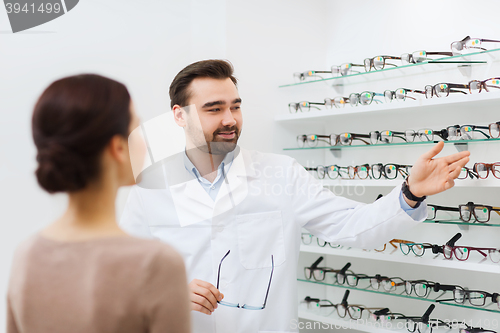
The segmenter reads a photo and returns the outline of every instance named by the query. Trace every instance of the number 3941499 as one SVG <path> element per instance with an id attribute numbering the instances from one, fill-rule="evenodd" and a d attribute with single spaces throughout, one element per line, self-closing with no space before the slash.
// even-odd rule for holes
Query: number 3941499
<path id="1" fill-rule="evenodd" d="M 21 5 L 20 3 L 4 3 L 8 14 L 13 13 L 59 13 L 62 9 L 60 3 L 51 4 L 53 3 L 46 3 L 36 4 L 34 3 Z"/>

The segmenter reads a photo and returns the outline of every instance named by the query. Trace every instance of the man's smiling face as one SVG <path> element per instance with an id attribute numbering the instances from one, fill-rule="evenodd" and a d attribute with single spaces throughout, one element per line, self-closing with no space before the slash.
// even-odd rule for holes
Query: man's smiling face
<path id="1" fill-rule="evenodd" d="M 240 107 L 241 103 L 237 88 L 230 78 L 224 79 L 200 78 L 195 78 L 191 83 L 188 88 L 190 96 L 189 101 L 190 106 L 186 107 L 186 133 L 189 139 L 197 148 L 209 153 L 216 155 L 224 155 L 231 151 L 235 148 L 241 132 L 242 124 L 242 115 Z"/>

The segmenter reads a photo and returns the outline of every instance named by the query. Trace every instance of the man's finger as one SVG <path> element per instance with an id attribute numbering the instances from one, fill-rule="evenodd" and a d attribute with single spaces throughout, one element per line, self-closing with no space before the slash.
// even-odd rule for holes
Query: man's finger
<path id="1" fill-rule="evenodd" d="M 212 312 L 215 310 L 215 309 L 209 301 L 204 297 L 197 294 L 193 294 L 193 292 L 190 296 L 191 302 L 199 305 L 206 309 L 207 311 Z"/>
<path id="2" fill-rule="evenodd" d="M 444 146 L 444 144 L 443 142 L 439 142 L 434 146 L 427 152 L 421 155 L 421 159 L 422 158 L 429 160 L 436 156 L 437 155 L 441 152 Z"/>
<path id="3" fill-rule="evenodd" d="M 211 315 L 212 312 L 211 312 L 207 309 L 199 304 L 195 303 L 190 303 L 192 304 L 191 308 L 193 311 L 197 311 L 208 315 Z"/>
<path id="4" fill-rule="evenodd" d="M 448 180 L 445 184 L 445 190 L 447 190 L 453 187 L 454 187 L 455 183 L 453 179 L 448 179 Z"/>
<path id="5" fill-rule="evenodd" d="M 463 151 L 458 153 L 457 153 L 443 157 L 444 160 L 448 163 L 453 163 L 465 157 L 471 156 L 469 151 Z"/>
<path id="6" fill-rule="evenodd" d="M 460 168 L 460 169 L 466 165 L 470 160 L 468 156 L 467 156 L 463 158 L 450 164 L 449 167 L 450 173 L 453 169 L 454 171 L 456 168 Z"/>
<path id="7" fill-rule="evenodd" d="M 217 305 L 217 301 L 215 297 L 210 290 L 201 286 L 197 285 L 192 287 L 192 292 L 200 296 L 204 297 L 207 301 L 207 302 L 211 303 L 212 308 L 209 310 L 213 311 Z"/>
<path id="8" fill-rule="evenodd" d="M 449 177 L 453 179 L 455 179 L 460 175 L 462 167 L 460 166 L 458 166 L 450 172 Z"/>
<path id="9" fill-rule="evenodd" d="M 220 292 L 215 286 L 208 282 L 199 280 L 197 284 L 202 287 L 208 289 L 214 296 L 218 301 L 222 300 L 222 296 Z"/>

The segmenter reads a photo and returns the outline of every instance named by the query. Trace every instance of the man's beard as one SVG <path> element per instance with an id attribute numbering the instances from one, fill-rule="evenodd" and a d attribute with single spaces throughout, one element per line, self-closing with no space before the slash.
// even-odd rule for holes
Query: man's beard
<path id="1" fill-rule="evenodd" d="M 198 149 L 206 153 L 214 155 L 225 155 L 230 152 L 231 152 L 236 148 L 237 144 L 240 134 L 240 130 L 235 126 L 229 127 L 220 128 L 210 135 L 204 135 L 204 142 L 196 145 Z M 218 135 L 219 133 L 224 132 L 231 132 L 234 131 L 234 138 L 230 139 L 226 139 Z"/>
<path id="2" fill-rule="evenodd" d="M 218 155 L 225 155 L 230 152 L 231 152 L 236 148 L 237 142 L 239 138 L 240 133 L 239 129 L 235 126 L 233 127 L 217 129 L 210 138 L 205 137 L 207 144 L 209 154 Z M 224 132 L 231 132 L 234 131 L 234 138 L 230 139 L 225 139 L 217 134 Z"/>

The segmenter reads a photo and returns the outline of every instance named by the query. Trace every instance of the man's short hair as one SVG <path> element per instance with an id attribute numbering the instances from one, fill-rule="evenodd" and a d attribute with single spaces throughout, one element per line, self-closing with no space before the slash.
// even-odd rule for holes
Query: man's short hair
<path id="1" fill-rule="evenodd" d="M 229 61 L 225 60 L 212 59 L 210 60 L 205 60 L 196 62 L 189 65 L 180 71 L 176 76 L 170 86 L 169 90 L 169 94 L 171 101 L 171 109 L 175 104 L 183 107 L 187 105 L 191 96 L 189 86 L 194 79 L 201 78 L 225 79 L 230 78 L 236 87 L 237 84 L 237 80 L 233 75 L 234 69 L 232 65 Z"/>

